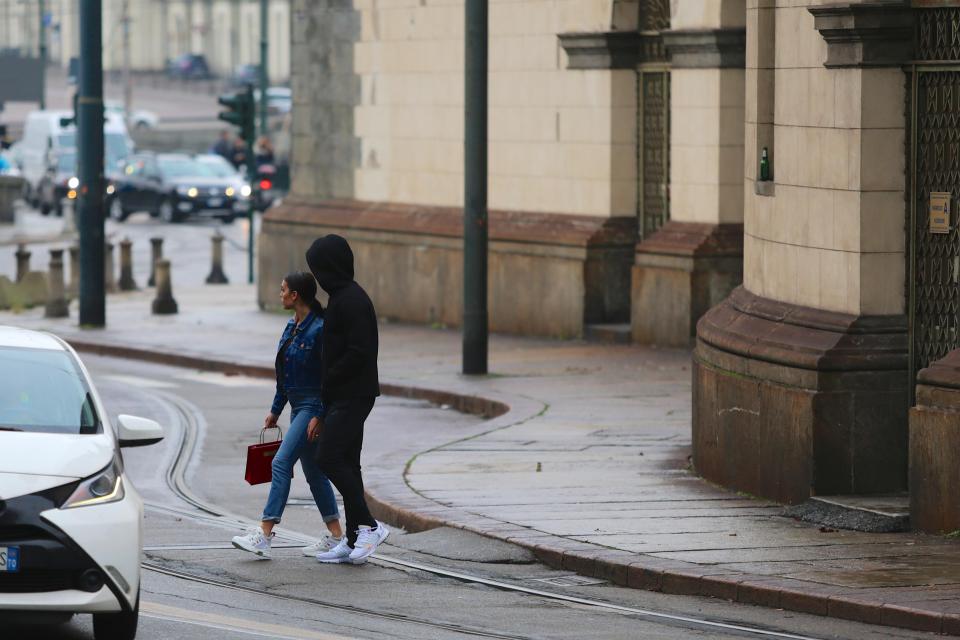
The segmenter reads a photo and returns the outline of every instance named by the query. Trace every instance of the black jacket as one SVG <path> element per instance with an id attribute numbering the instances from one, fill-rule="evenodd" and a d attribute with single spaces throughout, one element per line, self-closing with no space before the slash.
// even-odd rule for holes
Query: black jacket
<path id="1" fill-rule="evenodd" d="M 377 373 L 378 329 L 374 307 L 368 295 L 354 280 L 353 254 L 346 240 L 338 235 L 331 234 L 315 240 L 306 253 L 307 263 L 318 283 L 329 295 L 322 341 L 323 356 L 322 398 L 327 408 L 335 402 L 351 398 L 379 396 L 380 392 Z"/>

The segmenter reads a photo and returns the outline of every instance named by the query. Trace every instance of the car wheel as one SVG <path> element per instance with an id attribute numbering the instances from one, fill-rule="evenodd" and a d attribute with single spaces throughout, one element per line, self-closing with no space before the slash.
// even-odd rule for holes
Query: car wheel
<path id="1" fill-rule="evenodd" d="M 176 223 L 180 221 L 180 217 L 175 210 L 173 204 L 169 198 L 165 198 L 161 203 L 159 207 L 159 215 L 162 220 L 167 223 Z"/>
<path id="2" fill-rule="evenodd" d="M 110 200 L 109 213 L 111 218 L 118 222 L 123 222 L 128 217 L 128 213 L 124 209 L 119 197 L 115 197 Z"/>
<path id="3" fill-rule="evenodd" d="M 96 640 L 133 640 L 136 636 L 138 623 L 140 595 L 138 591 L 134 607 L 131 611 L 123 611 L 115 613 L 93 613 L 93 619 L 94 635 Z"/>

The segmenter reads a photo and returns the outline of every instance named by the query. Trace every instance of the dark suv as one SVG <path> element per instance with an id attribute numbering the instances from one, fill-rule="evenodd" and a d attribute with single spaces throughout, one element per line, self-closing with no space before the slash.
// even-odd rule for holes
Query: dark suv
<path id="1" fill-rule="evenodd" d="M 111 218 L 122 222 L 132 212 L 145 210 L 169 223 L 179 222 L 191 215 L 219 218 L 230 223 L 235 216 L 248 211 L 250 188 L 237 173 L 222 170 L 215 164 L 187 154 L 144 154 L 131 155 L 119 176 L 113 182 L 108 207 Z"/>
<path id="2" fill-rule="evenodd" d="M 168 74 L 170 77 L 188 80 L 194 80 L 209 79 L 213 78 L 204 55 L 200 54 L 184 54 L 171 60 L 168 65 Z"/>

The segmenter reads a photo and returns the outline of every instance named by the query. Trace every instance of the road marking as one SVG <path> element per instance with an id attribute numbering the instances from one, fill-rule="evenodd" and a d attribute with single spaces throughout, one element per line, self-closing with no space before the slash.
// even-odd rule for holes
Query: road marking
<path id="1" fill-rule="evenodd" d="M 140 614 L 145 617 L 178 622 L 261 637 L 274 638 L 281 638 L 285 640 L 348 640 L 345 636 L 341 636 L 281 625 L 257 622 L 252 620 L 203 612 L 152 602 L 140 602 Z"/>
<path id="2" fill-rule="evenodd" d="M 102 375 L 102 378 L 128 385 L 142 388 L 165 389 L 169 389 L 178 388 L 178 385 L 175 384 L 138 376 L 131 376 L 119 374 Z"/>
<path id="3" fill-rule="evenodd" d="M 228 387 L 275 386 L 275 381 L 262 378 L 255 378 L 241 375 L 229 376 L 220 373 L 200 371 L 186 371 L 186 372 L 174 374 L 177 379 L 214 385 L 224 387 Z"/>

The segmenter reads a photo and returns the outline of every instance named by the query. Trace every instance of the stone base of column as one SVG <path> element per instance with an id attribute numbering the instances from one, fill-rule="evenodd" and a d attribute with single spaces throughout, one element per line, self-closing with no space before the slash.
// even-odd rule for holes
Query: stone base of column
<path id="1" fill-rule="evenodd" d="M 289 271 L 306 269 L 304 253 L 315 237 L 334 232 L 347 238 L 353 248 L 357 281 L 368 290 L 381 317 L 411 322 L 457 326 L 461 323 L 463 274 L 462 209 L 353 201 L 297 202 L 288 200 L 266 212 L 259 238 L 258 300 L 262 308 L 277 306 L 280 281 Z M 585 323 L 625 323 L 629 316 L 629 279 L 636 235 L 635 217 L 608 218 L 546 213 L 491 211 L 489 215 L 489 319 L 491 331 L 563 338 L 582 337 Z"/>
<path id="2" fill-rule="evenodd" d="M 916 404 L 910 411 L 909 460 L 910 519 L 913 529 L 933 533 L 948 533 L 960 530 L 960 418 L 960 348 L 918 373 Z"/>
<path id="3" fill-rule="evenodd" d="M 712 307 L 725 298 L 742 280 L 743 248 L 743 224 L 706 224 L 671 221 L 637 245 L 632 275 L 631 321 L 633 342 L 666 346 L 687 347 L 693 343 L 697 320 Z"/>
<path id="4" fill-rule="evenodd" d="M 907 336 L 905 316 L 854 316 L 782 303 L 756 296 L 740 287 L 698 322 L 693 377 L 693 461 L 698 474 L 723 486 L 786 503 L 799 503 L 814 495 L 863 494 L 905 491 L 907 484 Z"/>

